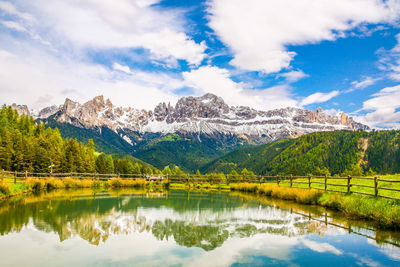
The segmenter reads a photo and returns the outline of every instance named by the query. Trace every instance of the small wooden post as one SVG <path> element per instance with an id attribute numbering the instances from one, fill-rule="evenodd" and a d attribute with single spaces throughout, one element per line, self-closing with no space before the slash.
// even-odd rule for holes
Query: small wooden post
<path id="1" fill-rule="evenodd" d="M 279 186 L 279 175 L 276 176 L 277 185 Z"/>
<path id="2" fill-rule="evenodd" d="M 351 177 L 349 174 L 348 178 L 347 182 L 348 180 L 347 185 L 347 193 L 350 193 L 351 192 L 350 188 L 351 190 Z"/>
<path id="3" fill-rule="evenodd" d="M 310 177 L 309 175 L 308 180 L 309 189 L 311 189 L 311 175 Z"/>
<path id="4" fill-rule="evenodd" d="M 120 178 L 120 173 L 118 173 L 118 178 Z"/>
<path id="5" fill-rule="evenodd" d="M 292 187 L 292 182 L 293 178 L 291 173 L 290 178 L 290 187 Z"/>
<path id="6" fill-rule="evenodd" d="M 15 171 L 14 182 L 15 185 L 16 183 L 17 175 L 17 171 Z"/>
<path id="7" fill-rule="evenodd" d="M 25 174 L 25 179 L 29 178 L 28 177 L 28 171 L 26 169 Z"/>
<path id="8" fill-rule="evenodd" d="M 327 190 L 327 174 L 325 174 L 324 184 L 324 188 L 326 192 Z"/>
<path id="9" fill-rule="evenodd" d="M 374 185 L 375 193 L 375 197 L 378 197 L 378 179 L 376 175 L 374 178 Z"/>

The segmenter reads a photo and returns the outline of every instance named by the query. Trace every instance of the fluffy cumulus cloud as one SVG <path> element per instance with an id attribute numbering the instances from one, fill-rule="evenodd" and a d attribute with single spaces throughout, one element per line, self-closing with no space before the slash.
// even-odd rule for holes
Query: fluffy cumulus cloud
<path id="1" fill-rule="evenodd" d="M 386 128 L 396 128 L 400 129 L 400 85 L 392 87 L 387 87 L 372 95 L 372 97 L 363 103 L 362 111 L 368 112 L 366 115 L 358 117 L 358 119 L 369 125 L 373 127 Z"/>
<path id="2" fill-rule="evenodd" d="M 39 109 L 50 105 L 63 103 L 66 97 L 82 102 L 90 99 L 97 95 L 104 95 L 112 100 L 115 104 L 150 109 L 162 101 L 176 102 L 177 98 L 173 91 L 182 86 L 180 79 L 171 76 L 164 73 L 149 73 L 138 70 L 132 70 L 122 64 L 114 63 L 114 70 L 99 64 L 89 64 L 66 59 L 61 60 L 57 57 L 47 54 L 42 51 L 27 48 L 26 52 L 12 53 L 0 49 L 0 93 L 2 103 L 10 104 L 14 102 L 27 105 L 31 108 Z"/>
<path id="3" fill-rule="evenodd" d="M 185 60 L 190 64 L 199 65 L 205 56 L 204 51 L 206 47 L 204 43 L 196 43 L 184 32 L 184 22 L 179 12 L 167 12 L 152 6 L 159 1 L 151 0 L 138 0 L 134 1 L 126 0 L 111 1 L 101 0 L 91 0 L 73 1 L 66 0 L 54 1 L 44 0 L 30 1 L 16 0 L 14 5 L 8 2 L 0 2 L 0 9 L 12 15 L 24 18 L 23 22 L 28 25 L 30 29 L 38 34 L 47 36 L 50 42 L 59 49 L 69 45 L 71 49 L 108 49 L 141 48 L 148 50 L 155 59 L 163 60 L 180 59 Z M 15 23 L 3 22 L 9 27 L 22 30 L 24 26 Z"/>
<path id="4" fill-rule="evenodd" d="M 114 102 L 126 106 L 134 106 L 140 108 L 152 108 L 160 101 L 175 101 L 179 97 L 172 92 L 183 85 L 181 78 L 172 72 L 152 70 L 148 72 L 134 68 L 116 60 L 108 65 L 103 62 L 89 59 L 91 53 L 102 53 L 107 59 L 109 51 L 127 51 L 138 48 L 146 50 L 142 57 L 150 56 L 150 60 L 169 65 L 178 60 L 183 60 L 194 67 L 203 60 L 205 45 L 193 41 L 185 32 L 182 16 L 179 11 L 171 10 L 167 12 L 151 5 L 159 1 L 139 0 L 135 1 L 121 0 L 112 2 L 87 0 L 81 1 L 68 0 L 52 1 L 41 0 L 28 2 L 16 0 L 12 2 L 0 1 L 0 83 L 1 103 L 10 104 L 14 102 L 28 105 L 32 108 L 42 108 L 47 105 L 60 104 L 66 96 L 82 102 L 100 94 L 111 97 Z"/>
<path id="5" fill-rule="evenodd" d="M 243 69 L 268 72 L 277 72 L 289 66 L 296 54 L 286 48 L 291 45 L 300 45 L 317 43 L 326 40 L 333 41 L 340 37 L 346 36 L 347 31 L 366 24 L 393 23 L 399 18 L 400 2 L 395 0 L 384 1 L 380 0 L 357 0 L 353 1 L 345 0 L 281 0 L 277 1 L 267 0 L 209 0 L 209 24 L 219 38 L 232 50 L 234 57 L 230 64 Z"/>
<path id="6" fill-rule="evenodd" d="M 228 104 L 238 106 L 249 106 L 264 110 L 279 108 L 290 106 L 296 106 L 298 102 L 293 99 L 292 98 L 289 87 L 285 85 L 262 89 L 255 89 L 248 85 L 248 84 L 235 82 L 230 77 L 229 71 L 225 69 L 212 66 L 205 66 L 188 72 L 184 72 L 183 75 L 185 85 L 195 89 L 196 94 L 199 95 L 206 93 L 212 93 L 222 97 L 226 100 Z"/>
<path id="7" fill-rule="evenodd" d="M 336 90 L 335 90 L 328 93 L 324 93 L 318 92 L 310 95 L 303 99 L 300 103 L 301 106 L 304 106 L 316 103 L 322 103 L 330 100 L 338 95 L 339 95 L 340 92 Z"/>

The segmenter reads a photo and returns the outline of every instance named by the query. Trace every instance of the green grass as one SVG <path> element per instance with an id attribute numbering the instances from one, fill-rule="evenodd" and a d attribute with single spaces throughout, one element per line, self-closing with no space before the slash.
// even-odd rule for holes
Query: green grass
<path id="1" fill-rule="evenodd" d="M 374 179 L 369 180 L 365 179 L 351 178 L 351 191 L 366 193 L 374 195 L 375 191 L 374 188 L 363 187 L 359 186 L 355 186 L 354 184 L 361 185 L 374 186 Z M 400 174 L 394 175 L 378 175 L 378 179 L 392 180 L 399 181 L 399 182 L 392 182 L 378 181 L 378 187 L 400 189 Z M 336 184 L 334 185 L 327 185 L 327 190 L 334 190 L 341 191 L 345 193 L 347 192 L 347 179 L 332 179 L 328 178 L 327 181 L 328 184 Z M 378 189 L 378 195 L 392 197 L 400 199 L 400 192 L 393 191 L 381 189 Z M 324 183 L 325 179 L 323 178 L 312 178 L 311 181 L 312 182 L 311 187 L 317 189 L 324 189 L 324 184 L 318 184 L 314 182 Z M 308 178 L 300 178 L 298 179 L 293 179 L 293 186 L 303 188 L 308 188 L 308 184 L 296 183 L 297 182 L 304 182 L 308 183 Z M 290 186 L 290 183 L 288 179 L 280 182 L 280 186 Z M 275 182 L 270 182 L 276 184 Z"/>

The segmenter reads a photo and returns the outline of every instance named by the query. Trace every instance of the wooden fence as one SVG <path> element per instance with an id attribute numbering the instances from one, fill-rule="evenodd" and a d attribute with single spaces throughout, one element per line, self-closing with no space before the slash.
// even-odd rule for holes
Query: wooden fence
<path id="1" fill-rule="evenodd" d="M 343 177 L 321 176 L 303 176 L 281 175 L 274 176 L 246 175 L 213 175 L 177 174 L 171 175 L 157 174 L 153 175 L 141 174 L 109 174 L 87 173 L 77 173 L 73 172 L 67 173 L 51 173 L 13 172 L 2 170 L 0 173 L 0 181 L 17 183 L 29 178 L 45 179 L 50 178 L 62 179 L 66 178 L 107 180 L 115 178 L 128 179 L 144 179 L 149 181 L 162 182 L 179 183 L 202 184 L 207 183 L 213 184 L 250 183 L 256 183 L 260 184 L 267 183 L 274 183 L 280 186 L 286 186 L 294 188 L 304 188 L 321 190 L 330 192 L 347 193 L 353 193 L 391 199 L 400 199 L 400 193 L 398 197 L 390 196 L 380 193 L 389 191 L 396 192 L 400 192 L 400 188 L 397 184 L 400 183 L 400 179 L 396 180 L 383 179 L 378 177 L 359 177 L 351 176 Z M 364 181 L 369 184 L 360 183 L 360 181 Z M 363 192 L 362 189 L 370 189 Z M 354 191 L 355 186 L 358 190 Z M 388 187 L 389 184 L 394 187 Z"/>

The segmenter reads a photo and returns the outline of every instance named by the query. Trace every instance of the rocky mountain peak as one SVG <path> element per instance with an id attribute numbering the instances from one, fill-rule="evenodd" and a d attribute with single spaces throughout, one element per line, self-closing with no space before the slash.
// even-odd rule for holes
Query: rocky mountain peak
<path id="1" fill-rule="evenodd" d="M 46 118 L 51 114 L 55 114 L 54 119 L 59 122 L 65 122 L 83 128 L 106 127 L 117 133 L 126 141 L 131 144 L 137 142 L 132 133 L 139 136 L 154 133 L 163 134 L 174 133 L 236 136 L 259 143 L 283 138 L 299 136 L 303 134 L 319 131 L 369 129 L 368 127 L 356 122 L 350 117 L 343 113 L 338 115 L 329 116 L 320 107 L 314 111 L 293 107 L 265 111 L 261 111 L 245 106 L 234 107 L 227 105 L 223 99 L 213 94 L 208 94 L 198 97 L 184 97 L 178 100 L 175 107 L 163 102 L 158 104 L 153 110 L 141 110 L 130 107 L 126 108 L 114 107 L 110 100 L 99 95 L 82 105 L 67 98 L 62 108 L 49 107 L 41 111 L 39 118 Z"/>
<path id="2" fill-rule="evenodd" d="M 21 115 L 24 114 L 22 115 L 30 116 L 30 112 L 27 106 L 28 105 L 18 105 L 14 103 L 11 106 L 11 108 L 15 110 Z"/>
<path id="3" fill-rule="evenodd" d="M 81 105 L 77 102 L 70 100 L 72 99 L 67 98 L 66 99 L 63 106 L 63 110 L 67 113 L 71 113 L 79 106 Z"/>
<path id="4" fill-rule="evenodd" d="M 174 114 L 176 121 L 185 121 L 189 118 L 216 118 L 221 117 L 224 113 L 228 113 L 230 109 L 223 99 L 212 94 L 208 93 L 203 96 L 199 97 L 184 97 L 179 99 L 175 107 Z"/>

